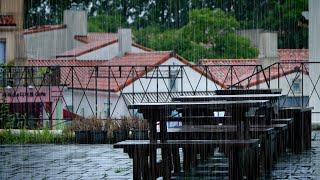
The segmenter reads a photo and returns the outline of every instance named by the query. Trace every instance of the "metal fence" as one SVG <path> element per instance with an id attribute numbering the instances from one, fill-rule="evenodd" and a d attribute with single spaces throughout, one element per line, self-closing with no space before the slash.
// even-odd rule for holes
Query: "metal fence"
<path id="1" fill-rule="evenodd" d="M 29 66 L 21 67 L 10 67 L 4 66 L 0 68 L 0 82 L 1 86 L 0 95 L 1 112 L 0 110 L 1 126 L 9 119 L 13 117 L 14 125 L 24 124 L 31 128 L 44 126 L 55 127 L 75 118 L 86 117 L 95 117 L 103 119 L 114 118 L 120 118 L 124 116 L 134 116 L 136 112 L 126 109 L 127 104 L 143 102 L 166 102 L 179 95 L 211 95 L 217 89 L 240 88 L 246 89 L 261 88 L 279 88 L 287 97 L 282 102 L 282 106 L 308 106 L 312 98 L 319 102 L 318 86 L 319 74 L 309 72 L 310 67 L 317 69 L 320 64 L 316 62 L 279 62 L 264 68 L 260 65 L 192 65 L 130 66 L 43 66 L 33 67 Z"/>

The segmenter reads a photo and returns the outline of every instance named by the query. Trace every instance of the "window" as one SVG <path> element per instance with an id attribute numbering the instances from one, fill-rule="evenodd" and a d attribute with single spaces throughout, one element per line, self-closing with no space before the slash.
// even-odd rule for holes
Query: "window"
<path id="1" fill-rule="evenodd" d="M 0 40 L 0 64 L 3 64 L 7 62 L 5 62 L 6 56 L 6 41 L 4 40 Z"/>
<path id="2" fill-rule="evenodd" d="M 109 101 L 107 98 L 104 102 L 103 112 L 104 112 L 105 117 L 109 117 L 110 113 L 110 110 Z M 111 106 L 111 103 L 110 104 Z"/>
<path id="3" fill-rule="evenodd" d="M 294 81 L 293 79 L 292 86 L 292 91 L 295 93 L 300 93 L 302 90 L 302 80 L 300 79 L 295 79 Z"/>
<path id="4" fill-rule="evenodd" d="M 169 79 L 169 83 L 170 89 L 171 91 L 175 91 L 177 90 L 178 78 L 177 79 L 179 72 L 179 70 L 172 69 L 170 70 Z"/>

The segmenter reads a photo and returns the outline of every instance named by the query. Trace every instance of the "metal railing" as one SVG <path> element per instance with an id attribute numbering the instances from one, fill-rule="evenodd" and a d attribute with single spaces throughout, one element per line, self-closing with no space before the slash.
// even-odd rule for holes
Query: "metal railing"
<path id="1" fill-rule="evenodd" d="M 32 119 L 36 121 L 37 126 L 48 124 L 52 127 L 66 120 L 82 117 L 94 117 L 105 119 L 110 117 L 117 118 L 124 116 L 133 116 L 137 113 L 126 108 L 127 104 L 143 102 L 157 102 L 170 101 L 172 97 L 180 95 L 211 95 L 216 89 L 239 88 L 249 89 L 256 88 L 277 88 L 282 89 L 284 94 L 290 97 L 289 101 L 295 105 L 304 106 L 308 105 L 311 96 L 319 102 L 320 98 L 317 88 L 319 77 L 310 77 L 309 67 L 320 65 L 316 62 L 279 62 L 264 68 L 260 65 L 172 65 L 150 66 L 43 66 L 33 67 L 29 66 L 1 67 L 0 72 L 0 104 L 7 104 L 9 114 L 15 114 L 28 120 Z M 284 98 L 282 106 L 288 104 L 288 100 Z M 4 119 L 2 115 L 6 112 L 0 112 L 0 118 Z"/>

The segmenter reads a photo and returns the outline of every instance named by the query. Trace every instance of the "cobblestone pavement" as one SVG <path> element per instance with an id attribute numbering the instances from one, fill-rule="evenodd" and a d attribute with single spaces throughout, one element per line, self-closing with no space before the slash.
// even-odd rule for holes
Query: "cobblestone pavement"
<path id="1" fill-rule="evenodd" d="M 113 149 L 111 145 L 20 145 L 0 146 L 0 179 L 118 179 L 132 179 L 132 160 L 120 149 Z M 312 150 L 298 155 L 287 154 L 280 159 L 278 163 L 274 165 L 274 169 L 269 179 L 320 179 L 320 132 L 313 132 Z"/>
<path id="2" fill-rule="evenodd" d="M 127 155 L 120 149 L 113 149 L 111 145 L 35 145 L 21 146 L 18 145 L 14 146 L 0 146 L 0 179 L 132 179 L 132 162 Z"/>

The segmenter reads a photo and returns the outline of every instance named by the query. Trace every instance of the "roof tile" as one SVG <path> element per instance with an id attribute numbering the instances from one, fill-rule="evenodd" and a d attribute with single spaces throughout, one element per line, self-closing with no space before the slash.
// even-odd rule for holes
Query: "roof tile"
<path id="1" fill-rule="evenodd" d="M 308 50 L 304 49 L 278 49 L 279 61 L 282 62 L 279 67 L 276 65 L 270 68 L 270 74 L 268 69 L 263 72 L 258 73 L 259 59 L 204 59 L 200 61 L 200 64 L 209 66 L 210 75 L 216 80 L 222 84 L 227 87 L 237 82 L 247 79 L 247 81 L 244 81 L 240 84 L 245 87 L 249 87 L 264 83 L 266 79 L 270 80 L 290 74 L 299 71 L 303 71 L 304 73 L 308 73 L 308 67 L 304 67 L 302 68 L 300 63 L 303 62 L 308 61 Z M 251 75 L 252 79 L 248 79 Z M 233 65 L 231 72 L 231 65 Z"/>

